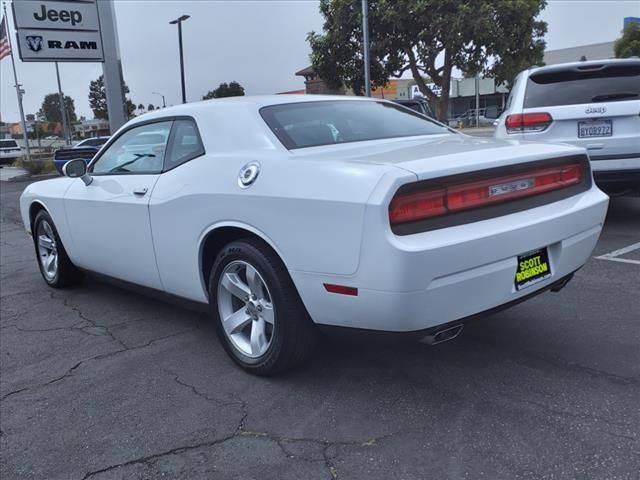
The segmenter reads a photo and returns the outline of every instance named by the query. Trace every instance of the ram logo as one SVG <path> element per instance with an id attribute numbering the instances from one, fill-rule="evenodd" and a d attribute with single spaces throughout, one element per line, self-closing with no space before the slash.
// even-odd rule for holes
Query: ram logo
<path id="1" fill-rule="evenodd" d="M 38 52 L 42 50 L 43 46 L 43 37 L 41 36 L 26 36 L 27 45 L 29 49 L 35 52 Z"/>

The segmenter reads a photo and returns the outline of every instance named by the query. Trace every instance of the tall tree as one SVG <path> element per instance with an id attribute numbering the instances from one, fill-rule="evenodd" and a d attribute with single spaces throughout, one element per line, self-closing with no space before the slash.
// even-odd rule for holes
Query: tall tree
<path id="1" fill-rule="evenodd" d="M 141 113 L 144 113 L 145 109 L 145 107 L 142 103 L 138 105 L 136 109 Z"/>
<path id="2" fill-rule="evenodd" d="M 245 90 L 237 81 L 233 81 L 229 83 L 222 83 L 215 89 L 209 92 L 201 98 L 204 100 L 209 100 L 207 99 L 217 98 L 237 96 L 245 96 Z"/>
<path id="3" fill-rule="evenodd" d="M 614 51 L 616 58 L 640 57 L 640 24 L 635 22 L 630 22 L 625 28 L 622 36 L 614 43 Z"/>
<path id="4" fill-rule="evenodd" d="M 149 104 L 147 107 L 147 111 L 149 111 L 150 112 L 155 110 L 156 108 L 153 104 Z"/>
<path id="5" fill-rule="evenodd" d="M 409 70 L 422 94 L 437 104 L 437 117 L 446 120 L 453 69 L 458 69 L 469 76 L 480 73 L 495 77 L 497 82 L 511 82 L 517 72 L 542 61 L 545 44 L 546 23 L 535 19 L 546 5 L 546 0 L 478 0 L 463 2 L 456 0 L 369 0 L 369 9 L 371 76 L 373 88 L 384 86 L 390 77 L 398 77 Z M 362 13 L 360 0 L 320 0 L 320 10 L 325 20 L 322 34 L 312 32 L 307 36 L 312 49 L 311 57 L 314 70 L 331 88 L 337 88 L 343 83 L 361 95 L 364 89 L 362 50 Z M 430 81 L 442 92 L 439 97 L 429 86 Z"/>
<path id="6" fill-rule="evenodd" d="M 44 119 L 49 122 L 62 123 L 62 112 L 60 106 L 60 99 L 58 93 L 52 93 L 45 96 L 40 110 L 38 113 L 38 117 Z M 74 100 L 70 97 L 65 95 L 64 98 L 65 109 L 68 121 L 70 124 L 77 121 L 77 116 L 75 110 Z"/>
<path id="7" fill-rule="evenodd" d="M 108 120 L 108 112 L 106 98 L 106 93 L 103 74 L 97 79 L 90 82 L 89 93 L 89 103 L 96 119 Z M 123 95 L 125 99 L 125 111 L 128 117 L 131 117 L 136 107 L 127 95 L 130 91 L 129 88 L 123 80 L 121 87 Z"/>

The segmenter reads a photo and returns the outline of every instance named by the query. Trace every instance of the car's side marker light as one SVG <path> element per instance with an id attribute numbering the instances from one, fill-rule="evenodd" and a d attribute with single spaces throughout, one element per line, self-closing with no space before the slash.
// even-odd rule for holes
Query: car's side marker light
<path id="1" fill-rule="evenodd" d="M 324 283 L 325 290 L 331 293 L 354 296 L 358 296 L 358 288 L 346 286 L 342 285 L 330 284 Z"/>

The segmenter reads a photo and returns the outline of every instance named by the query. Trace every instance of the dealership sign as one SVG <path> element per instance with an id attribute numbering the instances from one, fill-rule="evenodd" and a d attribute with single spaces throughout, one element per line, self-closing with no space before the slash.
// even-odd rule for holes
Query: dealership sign
<path id="1" fill-rule="evenodd" d="M 63 61 L 80 62 L 85 61 L 100 62 L 104 60 L 102 41 L 97 6 L 95 0 L 44 1 L 40 0 L 14 0 L 13 7 L 20 57 L 24 62 L 40 62 Z"/>
<path id="2" fill-rule="evenodd" d="M 442 87 L 437 86 L 433 83 L 426 83 L 427 87 L 438 97 L 440 97 L 442 93 Z M 411 98 L 417 98 L 422 97 L 424 96 L 417 85 L 412 85 L 411 90 Z"/>

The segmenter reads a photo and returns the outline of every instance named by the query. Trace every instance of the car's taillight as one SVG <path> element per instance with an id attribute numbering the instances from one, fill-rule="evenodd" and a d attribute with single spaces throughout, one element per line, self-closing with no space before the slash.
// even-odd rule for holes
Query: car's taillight
<path id="1" fill-rule="evenodd" d="M 585 173 L 583 163 L 570 163 L 561 165 L 541 167 L 514 174 L 461 182 L 453 182 L 449 185 L 417 190 L 399 191 L 389 205 L 389 217 L 391 226 L 436 217 L 537 195 L 579 184 L 583 181 Z"/>
<path id="2" fill-rule="evenodd" d="M 411 193 L 397 195 L 392 201 L 389 210 L 391 224 L 396 224 L 414 221 L 417 219 L 422 219 L 442 215 L 447 213 L 447 209 L 445 204 L 446 190 L 442 189 L 428 191 Z"/>
<path id="3" fill-rule="evenodd" d="M 538 132 L 543 131 L 551 124 L 553 120 L 550 114 L 545 112 L 537 112 L 533 113 L 518 114 L 508 115 L 505 120 L 505 126 L 508 134 L 509 133 Z"/>

